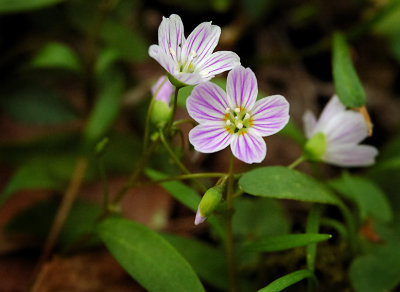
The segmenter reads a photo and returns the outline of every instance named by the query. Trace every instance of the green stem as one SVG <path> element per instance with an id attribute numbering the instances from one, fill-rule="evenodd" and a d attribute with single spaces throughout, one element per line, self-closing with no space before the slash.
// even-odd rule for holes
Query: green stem
<path id="1" fill-rule="evenodd" d="M 176 155 L 169 145 L 165 138 L 164 134 L 162 130 L 160 130 L 159 133 L 161 142 L 171 157 L 181 170 L 183 173 L 187 174 L 191 174 L 191 172 L 182 164 L 180 160 Z M 207 189 L 205 186 L 198 181 L 196 180 L 194 180 L 194 181 L 198 186 L 201 190 L 205 192 Z"/>
<path id="2" fill-rule="evenodd" d="M 301 156 L 298 158 L 288 166 L 289 169 L 293 169 L 303 162 L 306 161 L 306 158 L 302 156 Z"/>
<path id="3" fill-rule="evenodd" d="M 314 204 L 311 209 L 307 218 L 306 233 L 318 233 L 320 224 L 320 219 L 322 208 L 320 204 Z M 317 244 L 315 243 L 311 243 L 313 244 L 308 244 L 306 248 L 306 253 L 307 267 L 310 271 L 314 272 L 315 268 L 316 255 L 317 251 Z M 315 291 L 316 287 L 315 282 L 310 279 L 308 282 L 308 291 Z"/>
<path id="4" fill-rule="evenodd" d="M 340 201 L 338 205 L 339 209 L 341 210 L 342 214 L 347 226 L 348 230 L 348 236 L 351 250 L 352 250 L 354 256 L 356 254 L 358 246 L 357 231 L 356 225 L 354 219 L 354 218 L 351 213 L 347 206 L 342 202 Z"/>
<path id="5" fill-rule="evenodd" d="M 225 173 L 190 173 L 192 174 L 187 174 L 175 176 L 172 176 L 165 179 L 151 181 L 154 183 L 161 183 L 170 181 L 185 180 L 189 179 L 208 178 L 218 178 L 222 177 L 226 175 Z"/>
<path id="6" fill-rule="evenodd" d="M 234 251 L 234 246 L 232 226 L 233 206 L 233 194 L 234 172 L 233 166 L 234 162 L 234 158 L 233 154 L 231 154 L 229 166 L 227 191 L 226 198 L 227 213 L 226 216 L 226 248 L 228 271 L 229 278 L 231 291 L 234 292 L 238 291 L 236 275 L 236 267 Z"/>
<path id="7" fill-rule="evenodd" d="M 160 90 L 165 83 L 168 79 L 166 78 L 159 86 L 152 97 L 151 101 L 149 105 L 146 117 L 145 124 L 145 128 L 143 144 L 143 151 L 147 148 L 148 144 L 149 137 L 150 133 L 150 123 L 151 115 L 154 105 L 156 98 Z"/>

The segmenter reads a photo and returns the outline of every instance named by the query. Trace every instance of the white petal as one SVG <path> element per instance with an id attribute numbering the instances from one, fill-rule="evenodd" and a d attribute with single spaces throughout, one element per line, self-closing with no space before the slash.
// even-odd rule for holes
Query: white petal
<path id="1" fill-rule="evenodd" d="M 367 166 L 371 165 L 375 162 L 375 158 L 378 153 L 378 151 L 375 147 L 366 145 L 343 144 L 333 147 L 328 147 L 326 152 L 323 157 L 325 161 L 338 166 L 353 167 Z"/>
<path id="2" fill-rule="evenodd" d="M 195 87 L 186 102 L 187 109 L 190 116 L 199 123 L 206 123 L 215 121 L 220 122 L 224 119 L 225 111 L 228 106 L 226 99 L 226 95 L 224 91 L 218 86 L 213 83 L 209 82 L 205 82 Z"/>
<path id="3" fill-rule="evenodd" d="M 229 51 L 219 51 L 214 53 L 210 56 L 204 58 L 202 63 L 197 66 L 199 66 L 198 71 L 203 72 L 203 76 L 211 78 L 216 75 L 226 71 L 228 71 L 237 66 L 240 65 L 240 59 L 238 55 L 233 52 Z"/>
<path id="4" fill-rule="evenodd" d="M 267 149 L 266 148 L 266 144 L 262 137 L 258 135 L 255 131 L 251 131 L 250 128 L 247 133 L 238 135 L 233 135 L 233 139 L 231 143 L 231 149 L 234 156 L 240 160 L 244 162 L 249 164 L 262 162 L 265 158 Z"/>
<path id="5" fill-rule="evenodd" d="M 150 57 L 154 58 L 166 71 L 173 75 L 174 73 L 178 71 L 178 67 L 177 69 L 178 64 L 172 59 L 170 55 L 165 54 L 163 50 L 157 45 L 151 45 L 149 49 L 149 53 Z"/>
<path id="6" fill-rule="evenodd" d="M 289 104 L 283 96 L 279 95 L 275 95 L 273 96 L 269 96 L 257 101 L 252 111 L 253 115 L 252 117 L 253 121 L 252 129 L 254 129 L 263 136 L 268 136 L 274 134 L 278 132 L 286 125 L 289 120 Z"/>
<path id="7" fill-rule="evenodd" d="M 181 52 L 181 47 L 185 41 L 184 34 L 184 29 L 182 21 L 180 17 L 176 14 L 172 14 L 168 19 L 164 17 L 159 27 L 158 38 L 159 44 L 165 54 L 169 56 L 176 62 L 179 60 Z"/>
<path id="8" fill-rule="evenodd" d="M 250 110 L 252 109 L 255 103 L 257 97 L 258 91 L 257 80 L 253 71 L 249 68 L 245 68 L 241 66 L 237 66 L 229 72 L 227 79 L 227 84 L 226 86 L 227 90 L 228 102 L 232 108 L 241 107 Z"/>
<path id="9" fill-rule="evenodd" d="M 190 60 L 193 64 L 197 64 L 202 61 L 204 57 L 211 55 L 213 51 L 218 43 L 221 31 L 220 26 L 212 25 L 211 22 L 204 22 L 197 26 L 188 37 L 183 46 L 182 51 L 181 61 Z"/>
<path id="10" fill-rule="evenodd" d="M 196 85 L 201 83 L 207 81 L 203 76 L 197 73 L 178 73 L 172 75 L 178 80 L 184 84 L 189 85 Z"/>
<path id="11" fill-rule="evenodd" d="M 317 123 L 319 128 L 324 128 L 326 124 L 330 122 L 332 118 L 346 110 L 345 106 L 341 103 L 337 95 L 334 95 L 325 107 L 321 114 Z"/>
<path id="12" fill-rule="evenodd" d="M 315 133 L 315 130 L 314 132 L 317 122 L 315 115 L 310 111 L 308 110 L 304 113 L 303 118 L 304 131 L 306 136 L 309 140 Z"/>
<path id="13" fill-rule="evenodd" d="M 194 146 L 195 150 L 204 153 L 211 153 L 219 151 L 227 147 L 231 142 L 231 136 L 228 132 L 224 127 L 222 122 L 219 124 L 215 124 L 199 125 L 193 128 L 189 133 L 189 139 L 190 143 Z"/>

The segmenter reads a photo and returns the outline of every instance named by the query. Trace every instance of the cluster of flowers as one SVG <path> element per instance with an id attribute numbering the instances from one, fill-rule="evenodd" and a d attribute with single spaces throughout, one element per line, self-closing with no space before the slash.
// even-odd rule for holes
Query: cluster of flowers
<path id="1" fill-rule="evenodd" d="M 241 66 L 239 57 L 235 53 L 228 51 L 213 52 L 218 43 L 221 32 L 221 28 L 206 21 L 196 27 L 186 40 L 183 25 L 180 16 L 172 14 L 169 18 L 163 17 L 158 33 L 158 45 L 150 46 L 149 53 L 167 72 L 167 76 L 162 76 L 152 88 L 157 100 L 169 105 L 175 86 L 196 85 L 187 101 L 187 109 L 190 116 L 199 124 L 190 131 L 189 139 L 195 150 L 205 153 L 211 153 L 219 151 L 230 145 L 233 155 L 240 160 L 250 164 L 262 162 L 266 156 L 266 144 L 262 137 L 277 133 L 289 122 L 289 103 L 282 95 L 274 95 L 257 100 L 258 90 L 256 77 L 252 70 Z M 365 166 L 373 164 L 378 151 L 373 146 L 357 145 L 367 137 L 367 126 L 361 114 L 352 110 L 347 110 L 337 96 L 333 96 L 317 121 L 314 115 L 308 111 L 304 114 L 304 124 L 306 137 L 311 140 L 315 136 L 322 137 L 318 146 L 318 156 L 312 158 L 340 166 Z M 229 70 L 225 91 L 210 81 L 215 75 Z"/>

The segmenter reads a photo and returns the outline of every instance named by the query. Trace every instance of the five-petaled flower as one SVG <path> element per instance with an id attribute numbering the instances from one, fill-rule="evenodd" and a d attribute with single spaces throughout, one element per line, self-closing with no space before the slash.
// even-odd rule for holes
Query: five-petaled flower
<path id="1" fill-rule="evenodd" d="M 200 124 L 189 132 L 189 140 L 197 151 L 205 153 L 216 152 L 225 148 L 230 144 L 233 155 L 237 158 L 247 163 L 261 162 L 266 157 L 266 144 L 262 137 L 274 134 L 281 130 L 287 123 L 289 119 L 289 104 L 283 96 L 275 95 L 256 101 L 258 91 L 256 78 L 251 69 L 238 66 L 229 72 L 227 79 L 227 89 L 226 93 L 218 86 L 210 82 L 203 83 L 195 87 L 187 100 L 187 108 L 190 116 Z"/>
<path id="2" fill-rule="evenodd" d="M 323 111 L 318 121 L 313 113 L 308 111 L 304 114 L 303 119 L 306 136 L 309 140 L 316 135 L 321 133 L 325 135 L 326 148 L 320 159 L 326 162 L 339 166 L 367 166 L 373 164 L 378 151 L 375 147 L 367 145 L 357 145 L 368 136 L 368 131 L 367 126 L 361 113 L 350 110 L 346 110 L 346 107 L 342 104 L 337 96 L 333 96 Z"/>
<path id="3" fill-rule="evenodd" d="M 212 53 L 218 43 L 221 32 L 221 28 L 208 22 L 202 23 L 196 27 L 186 40 L 185 40 L 183 23 L 178 15 L 173 14 L 168 18 L 164 17 L 159 27 L 158 34 L 158 45 L 151 45 L 149 49 L 149 55 L 161 64 L 169 74 L 178 81 L 183 84 L 190 85 L 195 85 L 211 79 L 218 74 L 231 69 L 240 64 L 240 59 L 237 54 L 229 51 L 221 51 Z"/>

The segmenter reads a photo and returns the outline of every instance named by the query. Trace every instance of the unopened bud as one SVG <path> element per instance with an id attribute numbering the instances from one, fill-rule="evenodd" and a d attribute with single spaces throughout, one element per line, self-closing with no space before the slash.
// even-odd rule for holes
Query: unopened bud
<path id="1" fill-rule="evenodd" d="M 215 209 L 219 203 L 222 199 L 222 195 L 223 187 L 222 185 L 218 185 L 211 188 L 206 191 L 201 200 L 196 214 L 195 225 L 197 225 L 205 221 L 205 220 Z"/>
<path id="2" fill-rule="evenodd" d="M 326 137 L 324 133 L 320 132 L 317 132 L 312 138 L 307 141 L 304 147 L 303 154 L 304 157 L 310 160 L 316 161 L 320 161 L 323 155 L 325 154 L 327 145 Z"/>
<path id="3" fill-rule="evenodd" d="M 151 116 L 151 121 L 156 125 L 159 127 L 163 127 L 169 120 L 171 117 L 171 113 L 172 111 L 168 104 L 163 101 L 159 100 L 155 100 L 154 102 L 152 111 Z"/>

